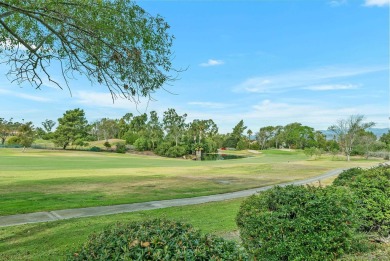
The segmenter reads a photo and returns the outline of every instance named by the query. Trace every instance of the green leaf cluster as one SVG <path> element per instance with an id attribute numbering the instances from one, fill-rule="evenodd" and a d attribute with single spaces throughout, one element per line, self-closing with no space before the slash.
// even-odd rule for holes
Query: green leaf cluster
<path id="1" fill-rule="evenodd" d="M 9 74 L 17 81 L 22 82 L 27 81 L 37 88 L 41 87 L 46 79 L 62 88 L 63 84 L 51 77 L 50 64 L 56 63 L 60 65 L 60 72 L 67 87 L 68 81 L 74 77 L 73 72 L 77 72 L 86 76 L 92 81 L 97 82 L 106 86 L 114 98 L 118 95 L 128 98 L 140 96 L 148 97 L 165 83 L 175 79 L 169 73 L 174 70 L 171 63 L 172 55 L 171 48 L 174 37 L 168 32 L 169 26 L 160 15 L 152 16 L 131 0 L 70 0 L 66 1 L 48 0 L 30 0 L 26 1 L 4 0 L 0 2 L 0 11 L 2 18 L 0 22 L 0 53 L 5 61 L 9 61 Z"/>
<path id="2" fill-rule="evenodd" d="M 89 130 L 88 122 L 82 109 L 76 108 L 78 109 L 70 110 L 66 111 L 61 118 L 58 119 L 59 124 L 56 130 L 53 135 L 54 137 L 54 143 L 59 146 L 63 147 L 65 150 L 67 146 L 72 144 L 79 143 L 87 138 Z"/>
<path id="3" fill-rule="evenodd" d="M 126 153 L 127 149 L 126 145 L 123 143 L 117 143 L 116 146 L 115 152 L 120 153 L 124 153 L 122 154 Z"/>
<path id="4" fill-rule="evenodd" d="M 206 260 L 246 260 L 247 258 L 244 252 L 235 243 L 210 235 L 202 235 L 200 231 L 196 230 L 190 225 L 179 222 L 160 219 L 150 220 L 125 224 L 118 224 L 105 230 L 98 234 L 94 234 L 90 236 L 81 249 L 71 252 L 68 256 L 67 260 Z"/>
<path id="5" fill-rule="evenodd" d="M 358 199 L 359 210 L 362 221 L 361 230 L 368 232 L 377 232 L 383 236 L 390 236 L 390 167 L 386 165 L 365 170 L 358 168 L 349 169 L 340 174 L 333 183 L 336 186 L 343 186 L 347 187 L 355 194 Z"/>
<path id="6" fill-rule="evenodd" d="M 245 200 L 242 204 L 236 220 L 240 231 L 240 235 L 244 246 L 255 260 L 332 260 L 351 249 L 358 224 L 358 217 L 356 213 L 356 200 L 348 189 L 341 187 L 334 187 L 320 188 L 289 185 L 285 187 L 276 187 L 252 196 Z"/>

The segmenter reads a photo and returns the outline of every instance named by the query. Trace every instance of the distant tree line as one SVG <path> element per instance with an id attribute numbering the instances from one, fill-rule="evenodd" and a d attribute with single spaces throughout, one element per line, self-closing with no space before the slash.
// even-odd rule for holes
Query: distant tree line
<path id="1" fill-rule="evenodd" d="M 310 157 L 326 152 L 336 155 L 341 152 L 345 154 L 348 160 L 351 155 L 378 156 L 381 152 L 390 150 L 390 132 L 377 139 L 375 135 L 367 129 L 375 125 L 371 122 L 365 122 L 363 115 L 354 115 L 345 120 L 341 120 L 328 128 L 334 135 L 330 140 L 321 132 L 297 122 L 291 123 L 284 126 L 265 126 L 254 132 L 245 125 L 242 119 L 232 128 L 232 132 L 225 134 L 220 134 L 216 123 L 211 119 L 196 119 L 191 122 L 187 122 L 187 114 L 179 115 L 174 108 L 167 109 L 161 118 L 155 110 L 147 114 L 134 115 L 130 112 L 118 119 L 103 118 L 92 122 L 88 122 L 82 109 L 67 110 L 57 121 L 47 119 L 42 123 L 42 127 L 34 127 L 32 122 L 16 122 L 11 119 L 0 118 L 0 139 L 2 146 L 16 144 L 29 148 L 35 139 L 51 140 L 57 147 L 65 149 L 69 146 L 84 147 L 91 141 L 105 140 L 104 146 L 108 149 L 112 149 L 109 139 L 120 139 L 137 151 L 153 151 L 158 155 L 170 157 L 179 157 L 200 151 L 204 153 L 215 153 L 219 148 L 243 150 L 245 149 L 262 150 L 273 148 L 280 149 L 302 149 Z M 125 151 L 126 147 L 122 146 L 121 151 Z"/>

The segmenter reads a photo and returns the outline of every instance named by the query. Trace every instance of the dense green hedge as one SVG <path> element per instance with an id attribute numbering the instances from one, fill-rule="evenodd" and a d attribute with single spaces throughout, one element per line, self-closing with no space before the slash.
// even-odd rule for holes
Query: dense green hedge
<path id="1" fill-rule="evenodd" d="M 377 232 L 383 236 L 390 236 L 390 166 L 379 166 L 377 167 L 365 170 L 358 168 L 350 169 L 340 174 L 333 183 L 336 186 L 346 186 L 355 194 L 358 199 L 360 215 L 362 221 L 361 230 L 368 232 Z"/>
<path id="2" fill-rule="evenodd" d="M 351 193 L 346 188 L 338 187 L 317 188 L 313 187 L 295 186 L 290 185 L 286 187 L 276 187 L 247 198 L 242 204 L 236 219 L 240 232 L 242 243 L 255 260 L 332 260 L 351 249 L 359 219 L 356 215 L 356 201 Z"/>
<path id="3" fill-rule="evenodd" d="M 356 177 L 364 172 L 365 171 L 361 168 L 357 167 L 358 168 L 353 168 L 346 170 L 345 170 L 333 181 L 333 185 L 340 186 L 345 186 L 349 184 L 356 179 Z"/>
<path id="4" fill-rule="evenodd" d="M 165 220 L 156 219 L 142 222 L 134 222 L 127 224 L 119 224 L 107 229 L 101 233 L 90 236 L 88 240 L 81 249 L 71 252 L 68 256 L 68 260 L 206 260 L 247 260 L 247 256 L 235 243 L 210 235 L 202 235 L 199 231 L 194 229 L 192 226 L 178 222 Z"/>

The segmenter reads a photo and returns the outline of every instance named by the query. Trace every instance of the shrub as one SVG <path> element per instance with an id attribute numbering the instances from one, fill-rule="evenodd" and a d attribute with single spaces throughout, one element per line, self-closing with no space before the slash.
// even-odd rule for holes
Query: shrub
<path id="1" fill-rule="evenodd" d="M 254 150 L 260 150 L 260 146 L 258 142 L 251 142 L 249 146 L 249 149 Z"/>
<path id="2" fill-rule="evenodd" d="M 351 249 L 357 226 L 356 202 L 351 193 L 346 188 L 338 187 L 317 188 L 313 187 L 295 186 L 290 185 L 285 187 L 277 187 L 248 198 L 242 203 L 236 220 L 239 228 L 243 245 L 255 260 L 332 260 Z"/>
<path id="3" fill-rule="evenodd" d="M 224 239 L 209 235 L 203 235 L 190 225 L 172 221 L 156 219 L 142 222 L 133 222 L 129 224 L 118 224 L 113 227 L 109 228 L 98 234 L 91 235 L 82 248 L 68 255 L 68 260 L 246 260 L 245 253 L 237 247 L 236 243 L 224 240 Z"/>
<path id="4" fill-rule="evenodd" d="M 166 151 L 173 146 L 171 142 L 163 142 L 159 144 L 158 144 L 157 148 L 153 151 L 158 155 L 163 156 L 165 156 Z"/>
<path id="5" fill-rule="evenodd" d="M 100 147 L 94 146 L 92 147 L 88 150 L 95 152 L 100 152 L 101 151 Z"/>
<path id="6" fill-rule="evenodd" d="M 134 143 L 139 137 L 140 136 L 136 133 L 129 131 L 125 133 L 122 137 L 126 142 L 126 144 L 132 144 L 130 145 L 134 144 Z"/>
<path id="7" fill-rule="evenodd" d="M 362 169 L 358 167 L 357 168 L 353 168 L 346 170 L 345 170 L 333 181 L 333 185 L 340 186 L 346 186 L 356 179 L 356 175 L 357 176 L 363 173 L 363 169 Z"/>
<path id="8" fill-rule="evenodd" d="M 184 146 L 172 146 L 174 147 L 170 147 L 165 153 L 165 156 L 168 157 L 173 157 L 171 158 L 180 157 L 184 155 L 187 154 L 187 148 Z"/>
<path id="9" fill-rule="evenodd" d="M 315 147 L 308 147 L 304 149 L 304 153 L 306 156 L 311 157 L 315 155 L 316 149 Z"/>
<path id="10" fill-rule="evenodd" d="M 244 140 L 240 140 L 237 142 L 236 149 L 239 150 L 243 150 L 248 148 L 248 143 Z"/>
<path id="11" fill-rule="evenodd" d="M 16 136 L 12 136 L 14 137 L 10 137 L 7 141 L 7 144 L 10 145 L 20 145 L 20 141 L 21 143 L 20 137 Z"/>
<path id="12" fill-rule="evenodd" d="M 114 150 L 118 153 L 126 153 L 127 149 L 125 144 L 123 143 L 117 143 L 116 146 L 116 150 Z"/>
<path id="13" fill-rule="evenodd" d="M 344 186 L 349 187 L 358 199 L 359 211 L 362 221 L 361 230 L 369 232 L 370 231 L 377 232 L 381 235 L 386 236 L 390 235 L 390 166 L 380 166 L 366 170 L 356 168 L 345 171 L 333 182 L 334 185 L 339 186 Z"/>
<path id="14" fill-rule="evenodd" d="M 143 151 L 148 150 L 150 146 L 149 147 L 148 142 L 146 138 L 142 137 L 139 138 L 135 141 L 133 145 L 134 145 L 135 149 L 139 151 Z"/>
<path id="15" fill-rule="evenodd" d="M 371 157 L 383 158 L 385 160 L 389 160 L 389 158 L 390 152 L 383 150 L 379 150 L 381 151 L 373 151 L 368 153 L 368 156 Z"/>
<path id="16" fill-rule="evenodd" d="M 108 150 L 111 148 L 111 144 L 107 141 L 105 141 L 103 145 L 107 148 L 105 149 Z"/>

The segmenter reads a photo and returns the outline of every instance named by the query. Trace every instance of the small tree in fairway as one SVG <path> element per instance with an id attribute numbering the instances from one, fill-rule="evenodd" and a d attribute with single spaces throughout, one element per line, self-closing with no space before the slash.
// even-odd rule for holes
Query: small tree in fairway
<path id="1" fill-rule="evenodd" d="M 31 147 L 32 144 L 34 140 L 34 127 L 32 123 L 33 122 L 26 122 L 28 123 L 21 124 L 18 129 L 18 135 L 17 135 L 19 142 L 19 144 L 23 146 L 23 152 L 27 147 Z"/>
<path id="2" fill-rule="evenodd" d="M 69 145 L 76 141 L 84 140 L 88 135 L 88 123 L 85 117 L 85 112 L 81 109 L 78 108 L 73 110 L 69 110 L 64 113 L 63 117 L 58 119 L 59 124 L 58 127 L 54 133 L 54 143 L 59 146 L 61 146 L 64 150 Z"/>

